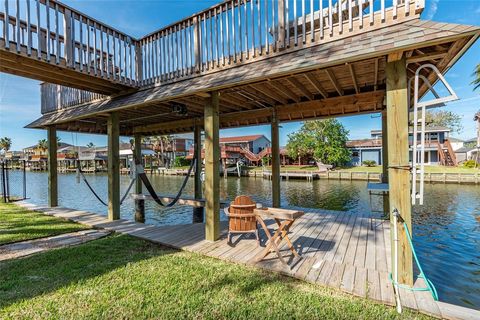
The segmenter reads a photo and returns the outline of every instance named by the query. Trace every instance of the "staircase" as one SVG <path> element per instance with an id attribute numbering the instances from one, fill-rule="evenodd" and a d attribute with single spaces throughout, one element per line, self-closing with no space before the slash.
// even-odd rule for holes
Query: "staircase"
<path id="1" fill-rule="evenodd" d="M 437 142 L 438 148 L 438 152 L 440 160 L 440 164 L 446 166 L 455 166 L 457 162 L 456 157 L 450 142 L 447 138 L 442 145 L 440 142 Z"/>

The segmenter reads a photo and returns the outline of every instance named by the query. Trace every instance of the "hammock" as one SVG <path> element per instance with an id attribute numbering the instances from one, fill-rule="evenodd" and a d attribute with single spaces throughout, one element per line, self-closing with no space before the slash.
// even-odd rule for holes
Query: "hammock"
<path id="1" fill-rule="evenodd" d="M 81 161 L 77 161 L 77 170 L 78 174 L 82 177 L 82 179 L 85 183 L 89 189 L 102 205 L 107 206 L 109 205 L 106 202 L 102 200 L 98 194 L 90 184 L 86 178 L 84 174 L 81 169 L 80 162 Z M 128 194 L 133 186 L 134 183 L 136 179 L 136 177 L 132 178 L 130 183 L 125 193 L 121 199 L 120 201 L 120 205 L 122 205 Z"/>
<path id="2" fill-rule="evenodd" d="M 136 176 L 141 179 L 147 190 L 157 204 L 164 207 L 171 207 L 177 203 L 181 196 L 187 183 L 196 162 L 195 158 L 193 159 L 186 176 L 177 194 L 171 202 L 167 203 L 163 203 L 160 198 L 155 191 L 148 178 L 144 171 L 143 167 L 140 160 L 136 158 L 135 153 L 133 153 L 133 157 L 136 167 Z"/>

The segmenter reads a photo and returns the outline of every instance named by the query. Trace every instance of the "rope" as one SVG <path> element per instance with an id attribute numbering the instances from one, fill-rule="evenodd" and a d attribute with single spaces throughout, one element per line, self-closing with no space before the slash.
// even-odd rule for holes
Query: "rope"
<path id="1" fill-rule="evenodd" d="M 77 169 L 83 180 L 89 189 L 102 205 L 107 206 L 108 206 L 108 204 L 100 198 L 100 197 L 88 181 L 85 176 L 81 169 L 80 162 L 81 161 L 77 161 Z M 137 178 L 133 178 L 130 183 L 125 193 L 121 199 L 120 201 L 120 205 L 122 205 L 128 194 L 133 186 L 136 179 Z"/>
<path id="2" fill-rule="evenodd" d="M 435 301 L 438 301 L 438 294 L 436 289 L 432 282 L 426 277 L 421 266 L 414 248 L 413 243 L 407 224 L 403 221 L 403 226 L 406 232 L 408 241 L 413 254 L 413 256 L 420 273 L 418 277 L 424 279 L 427 286 L 423 288 L 419 288 L 411 287 L 406 285 L 400 284 L 393 279 L 391 273 L 389 273 L 389 279 L 394 285 L 406 290 L 413 291 L 429 291 L 432 295 Z"/>
<path id="3" fill-rule="evenodd" d="M 157 204 L 161 206 L 167 207 L 171 207 L 177 203 L 181 196 L 187 183 L 196 162 L 196 159 L 193 160 L 189 168 L 186 176 L 177 194 L 174 199 L 170 202 L 166 204 L 162 202 L 160 198 L 156 193 L 147 176 L 144 171 L 143 167 L 138 159 L 134 155 L 134 159 L 136 166 L 137 176 L 141 179 L 147 190 Z"/>

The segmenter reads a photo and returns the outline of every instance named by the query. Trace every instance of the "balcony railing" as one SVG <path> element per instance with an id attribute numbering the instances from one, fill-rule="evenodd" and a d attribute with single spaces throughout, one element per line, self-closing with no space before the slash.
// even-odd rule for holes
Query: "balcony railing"
<path id="1" fill-rule="evenodd" d="M 67 108 L 85 103 L 103 99 L 107 97 L 107 96 L 100 94 L 83 90 L 63 86 L 49 83 L 41 83 L 41 112 L 42 114 Z"/>
<path id="2" fill-rule="evenodd" d="M 133 85 L 137 84 L 135 47 L 137 40 L 117 30 L 55 0 L 5 0 L 0 15 L 1 36 L 3 41 L 2 45 L 5 49 L 20 53 L 24 51 L 27 55 L 54 65 L 63 64 L 80 72 L 84 72 L 99 77 L 108 79 L 124 84 Z"/>
<path id="3" fill-rule="evenodd" d="M 140 39 L 136 39 L 54 0 L 5 0 L 0 16 L 0 24 L 3 49 L 20 51 L 25 50 L 28 55 L 52 64 L 66 63 L 66 66 L 85 73 L 137 87 L 156 85 L 217 71 L 264 58 L 349 36 L 400 22 L 410 17 L 415 17 L 424 7 L 424 0 L 229 0 L 154 32 Z"/>

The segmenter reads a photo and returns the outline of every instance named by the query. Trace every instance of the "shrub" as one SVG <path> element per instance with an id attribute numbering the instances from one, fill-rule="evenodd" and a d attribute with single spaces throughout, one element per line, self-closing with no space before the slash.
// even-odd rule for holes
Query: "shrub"
<path id="1" fill-rule="evenodd" d="M 187 166 L 191 164 L 191 161 L 185 157 L 183 156 L 177 156 L 174 161 L 174 167 L 180 167 Z"/>
<path id="2" fill-rule="evenodd" d="M 376 161 L 372 160 L 365 160 L 361 163 L 364 165 L 368 167 L 374 167 L 376 165 Z"/>
<path id="3" fill-rule="evenodd" d="M 476 164 L 475 161 L 476 160 L 470 159 L 472 160 L 468 160 L 463 163 L 463 166 L 467 168 L 474 168 Z"/>

